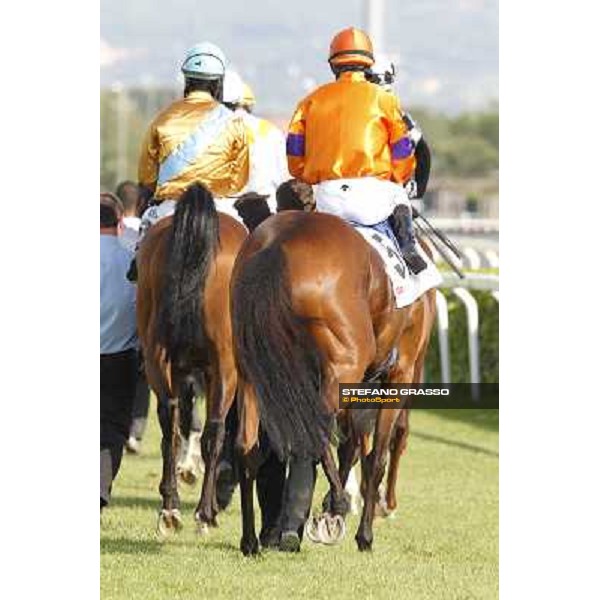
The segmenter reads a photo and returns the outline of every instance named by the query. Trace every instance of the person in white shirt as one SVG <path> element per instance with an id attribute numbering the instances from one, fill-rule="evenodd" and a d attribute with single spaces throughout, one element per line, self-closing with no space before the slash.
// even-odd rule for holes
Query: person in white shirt
<path id="1" fill-rule="evenodd" d="M 276 191 L 280 184 L 290 179 L 287 163 L 286 150 L 286 141 L 284 133 L 268 120 L 256 116 L 250 112 L 251 106 L 247 101 L 247 86 L 236 71 L 229 69 L 225 72 L 223 87 L 223 103 L 237 114 L 241 115 L 247 128 L 250 146 L 250 170 L 248 184 L 239 194 L 253 192 L 266 198 L 271 213 L 276 213 Z"/>
<path id="2" fill-rule="evenodd" d="M 121 200 L 124 211 L 122 222 L 123 222 L 123 229 L 119 237 L 120 243 L 126 248 L 134 252 L 139 236 L 140 219 L 138 216 L 138 212 L 140 201 L 140 190 L 137 184 L 129 180 L 124 180 L 116 187 L 116 196 Z"/>
<path id="3" fill-rule="evenodd" d="M 134 253 L 139 235 L 140 220 L 138 216 L 142 199 L 139 186 L 130 179 L 120 182 L 116 189 L 116 195 L 122 202 L 124 211 L 123 220 L 123 228 L 119 240 L 123 246 Z M 146 428 L 150 399 L 150 389 L 147 382 L 140 357 L 140 365 L 135 395 L 133 405 L 132 422 L 129 437 L 125 446 L 127 452 L 137 455 L 140 451 L 140 445 Z"/>

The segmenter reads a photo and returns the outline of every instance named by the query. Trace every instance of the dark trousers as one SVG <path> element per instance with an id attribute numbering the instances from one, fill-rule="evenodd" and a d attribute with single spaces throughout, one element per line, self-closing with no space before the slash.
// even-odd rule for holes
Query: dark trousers
<path id="1" fill-rule="evenodd" d="M 100 501 L 101 507 L 107 504 L 109 500 L 112 483 L 118 472 L 122 457 L 124 444 L 128 436 L 131 422 L 133 400 L 135 393 L 138 369 L 137 354 L 136 349 L 100 356 Z"/>

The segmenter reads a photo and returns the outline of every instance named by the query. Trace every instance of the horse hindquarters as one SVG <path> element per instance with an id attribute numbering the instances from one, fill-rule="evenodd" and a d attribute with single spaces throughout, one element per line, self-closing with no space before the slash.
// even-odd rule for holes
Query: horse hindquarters
<path id="1" fill-rule="evenodd" d="M 321 397 L 322 355 L 307 327 L 307 321 L 294 314 L 285 253 L 281 246 L 273 244 L 244 259 L 239 263 L 233 286 L 232 306 L 233 336 L 237 366 L 241 376 L 256 393 L 261 422 L 278 457 L 285 460 L 292 456 L 305 456 L 318 461 L 328 440 L 332 422 L 332 415 L 326 408 Z"/>

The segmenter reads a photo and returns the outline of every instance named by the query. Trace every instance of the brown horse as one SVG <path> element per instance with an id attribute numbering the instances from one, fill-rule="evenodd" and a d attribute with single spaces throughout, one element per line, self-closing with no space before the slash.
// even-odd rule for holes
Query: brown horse
<path id="1" fill-rule="evenodd" d="M 412 383 L 420 375 L 435 314 L 434 294 L 428 292 L 407 308 L 396 309 L 392 288 L 380 257 L 352 227 L 337 217 L 325 214 L 291 211 L 282 213 L 266 221 L 248 238 L 237 259 L 232 280 L 232 310 L 235 353 L 240 381 L 240 427 L 238 444 L 245 459 L 241 479 L 243 524 L 242 551 L 249 554 L 258 551 L 254 527 L 252 495 L 259 422 L 265 430 L 274 449 L 281 458 L 300 456 L 320 459 L 331 485 L 333 513 L 339 512 L 339 500 L 351 467 L 360 452 L 360 438 L 368 433 L 366 411 L 347 410 L 339 414 L 338 383 L 362 382 L 370 374 L 378 373 L 378 379 L 392 383 Z M 399 455 L 408 429 L 399 421 L 403 408 L 388 408 L 372 411 L 375 432 L 372 452 L 362 460 L 365 502 L 356 540 L 360 550 L 371 549 L 373 536 L 372 527 L 378 488 L 384 473 L 386 457 L 393 438 Z M 329 442 L 335 414 L 346 435 L 338 453 L 340 459 L 339 476 L 332 458 Z M 396 470 L 389 476 L 395 480 Z M 389 505 L 396 500 L 390 496 Z"/>
<path id="2" fill-rule="evenodd" d="M 162 508 L 159 518 L 159 531 L 181 528 L 180 501 L 178 493 L 175 463 L 179 447 L 179 427 L 185 435 L 189 430 L 195 389 L 202 388 L 206 395 L 207 422 L 202 437 L 202 453 L 205 464 L 205 472 L 201 495 L 195 515 L 201 528 L 216 525 L 216 472 L 218 456 L 223 442 L 225 417 L 233 402 L 237 383 L 237 377 L 232 353 L 231 322 L 229 311 L 229 286 L 234 260 L 247 234 L 245 228 L 228 216 L 217 212 L 212 194 L 201 185 L 192 185 L 177 203 L 175 214 L 160 221 L 151 228 L 141 245 L 138 257 L 137 321 L 148 381 L 158 400 L 158 413 L 162 434 L 163 473 L 159 488 L 162 498 Z"/>

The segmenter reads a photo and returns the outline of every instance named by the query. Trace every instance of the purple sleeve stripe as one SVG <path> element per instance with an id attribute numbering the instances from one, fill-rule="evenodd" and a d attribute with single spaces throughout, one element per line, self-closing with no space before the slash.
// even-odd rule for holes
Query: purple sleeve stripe
<path id="1" fill-rule="evenodd" d="M 292 156 L 304 156 L 305 152 L 305 136 L 301 134 L 294 134 L 290 133 L 287 137 L 286 147 L 287 155 Z"/>
<path id="2" fill-rule="evenodd" d="M 413 145 L 411 141 L 408 137 L 403 137 L 391 145 L 392 156 L 392 160 L 397 160 L 404 159 L 408 157 L 412 154 L 413 150 Z"/>

